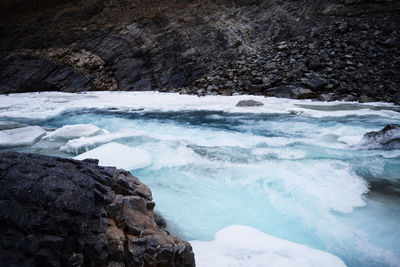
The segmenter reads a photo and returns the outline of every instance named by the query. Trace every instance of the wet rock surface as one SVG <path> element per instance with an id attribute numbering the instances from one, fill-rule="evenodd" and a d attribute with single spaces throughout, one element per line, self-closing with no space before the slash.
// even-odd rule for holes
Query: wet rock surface
<path id="1" fill-rule="evenodd" d="M 400 124 L 389 124 L 379 131 L 375 131 L 369 132 L 365 134 L 359 144 L 370 149 L 379 148 L 389 149 L 396 148 L 400 148 Z"/>
<path id="2" fill-rule="evenodd" d="M 263 106 L 263 103 L 259 102 L 260 101 L 250 100 L 243 100 L 239 101 L 236 105 L 236 106 L 241 107 L 248 107 L 259 106 Z"/>
<path id="3" fill-rule="evenodd" d="M 159 90 L 201 95 L 212 94 L 228 95 L 237 94 L 249 94 L 330 101 L 341 99 L 364 102 L 381 101 L 400 103 L 400 28 L 400 3 L 396 1 L 342 1 L 338 0 L 308 1 L 265 1 L 261 0 L 243 1 L 163 1 L 155 3 L 149 0 L 131 1 L 102 0 L 76 1 L 59 1 L 58 7 L 43 0 L 35 0 L 36 5 L 21 2 L 17 5 L 5 0 L 8 11 L 0 19 L 0 93 L 47 90 L 67 91 L 104 90 Z"/>
<path id="4" fill-rule="evenodd" d="M 128 172 L 110 167 L 99 167 L 96 160 L 79 161 L 41 155 L 9 152 L 0 154 L 0 260 L 3 266 L 194 266 L 194 257 L 190 244 L 171 236 L 158 226 L 154 218 L 154 205 L 149 188 Z M 158 222 L 162 220 L 157 216 Z"/>

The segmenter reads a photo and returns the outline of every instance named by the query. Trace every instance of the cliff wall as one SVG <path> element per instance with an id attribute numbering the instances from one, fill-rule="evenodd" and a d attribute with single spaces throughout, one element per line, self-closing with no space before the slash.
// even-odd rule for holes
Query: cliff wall
<path id="1" fill-rule="evenodd" d="M 72 92 L 90 90 L 150 90 L 169 91 L 201 95 L 210 94 L 255 94 L 271 96 L 328 100 L 343 99 L 351 101 L 384 101 L 400 103 L 400 45 L 400 5 L 399 1 L 321 0 L 306 0 L 288 1 L 268 0 L 228 1 L 224 0 L 212 1 L 89 0 L 73 1 L 25 1 L 18 7 L 9 7 L 7 15 L 0 18 L 0 92 L 6 93 L 32 91 L 65 91 Z M 2 1 L 9 6 L 11 1 Z"/>

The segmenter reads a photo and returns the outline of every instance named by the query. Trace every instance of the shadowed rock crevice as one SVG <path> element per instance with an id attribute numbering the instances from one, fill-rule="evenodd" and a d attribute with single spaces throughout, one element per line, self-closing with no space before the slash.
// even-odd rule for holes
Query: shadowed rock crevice
<path id="1" fill-rule="evenodd" d="M 151 190 L 128 172 L 110 167 L 100 167 L 95 160 L 79 161 L 33 154 L 13 153 L 1 153 L 0 159 L 0 261 L 6 266 L 36 266 L 40 265 L 57 266 L 194 266 L 194 257 L 190 244 L 172 236 L 156 224 L 153 211 L 155 204 L 152 200 Z"/>

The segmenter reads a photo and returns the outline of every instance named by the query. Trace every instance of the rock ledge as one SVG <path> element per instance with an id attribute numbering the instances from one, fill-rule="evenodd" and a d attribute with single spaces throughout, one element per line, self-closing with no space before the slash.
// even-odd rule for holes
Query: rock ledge
<path id="1" fill-rule="evenodd" d="M 10 152 L 0 154 L 0 260 L 4 266 L 162 266 L 195 266 L 193 253 L 190 244 L 172 236 L 155 222 L 153 210 L 155 206 L 149 188 L 128 172 L 120 169 L 98 166 L 97 160 L 88 160 L 82 161 L 32 154 Z"/>

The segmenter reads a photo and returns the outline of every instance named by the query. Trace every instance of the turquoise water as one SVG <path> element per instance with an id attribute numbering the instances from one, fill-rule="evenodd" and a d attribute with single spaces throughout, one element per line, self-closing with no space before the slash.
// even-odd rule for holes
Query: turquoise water
<path id="1" fill-rule="evenodd" d="M 36 124 L 46 128 L 58 128 L 66 124 L 89 123 L 112 132 L 129 128 L 141 130 L 147 134 L 138 137 L 122 139 L 117 142 L 149 151 L 153 159 L 151 166 L 131 172 L 151 188 L 158 212 L 166 218 L 170 232 L 186 240 L 212 240 L 216 232 L 229 225 L 248 225 L 275 236 L 335 254 L 345 261 L 348 266 L 400 266 L 400 150 L 364 150 L 356 145 L 362 135 L 368 131 L 377 130 L 390 123 L 400 123 L 400 118 L 384 118 L 377 116 L 349 116 L 333 118 L 314 118 L 291 115 L 244 114 L 217 112 L 139 112 L 108 111 L 97 109 L 88 109 L 62 114 L 46 120 L 19 120 L 31 124 Z M 59 144 L 43 143 L 31 147 L 16 150 L 73 157 L 59 150 Z"/>

